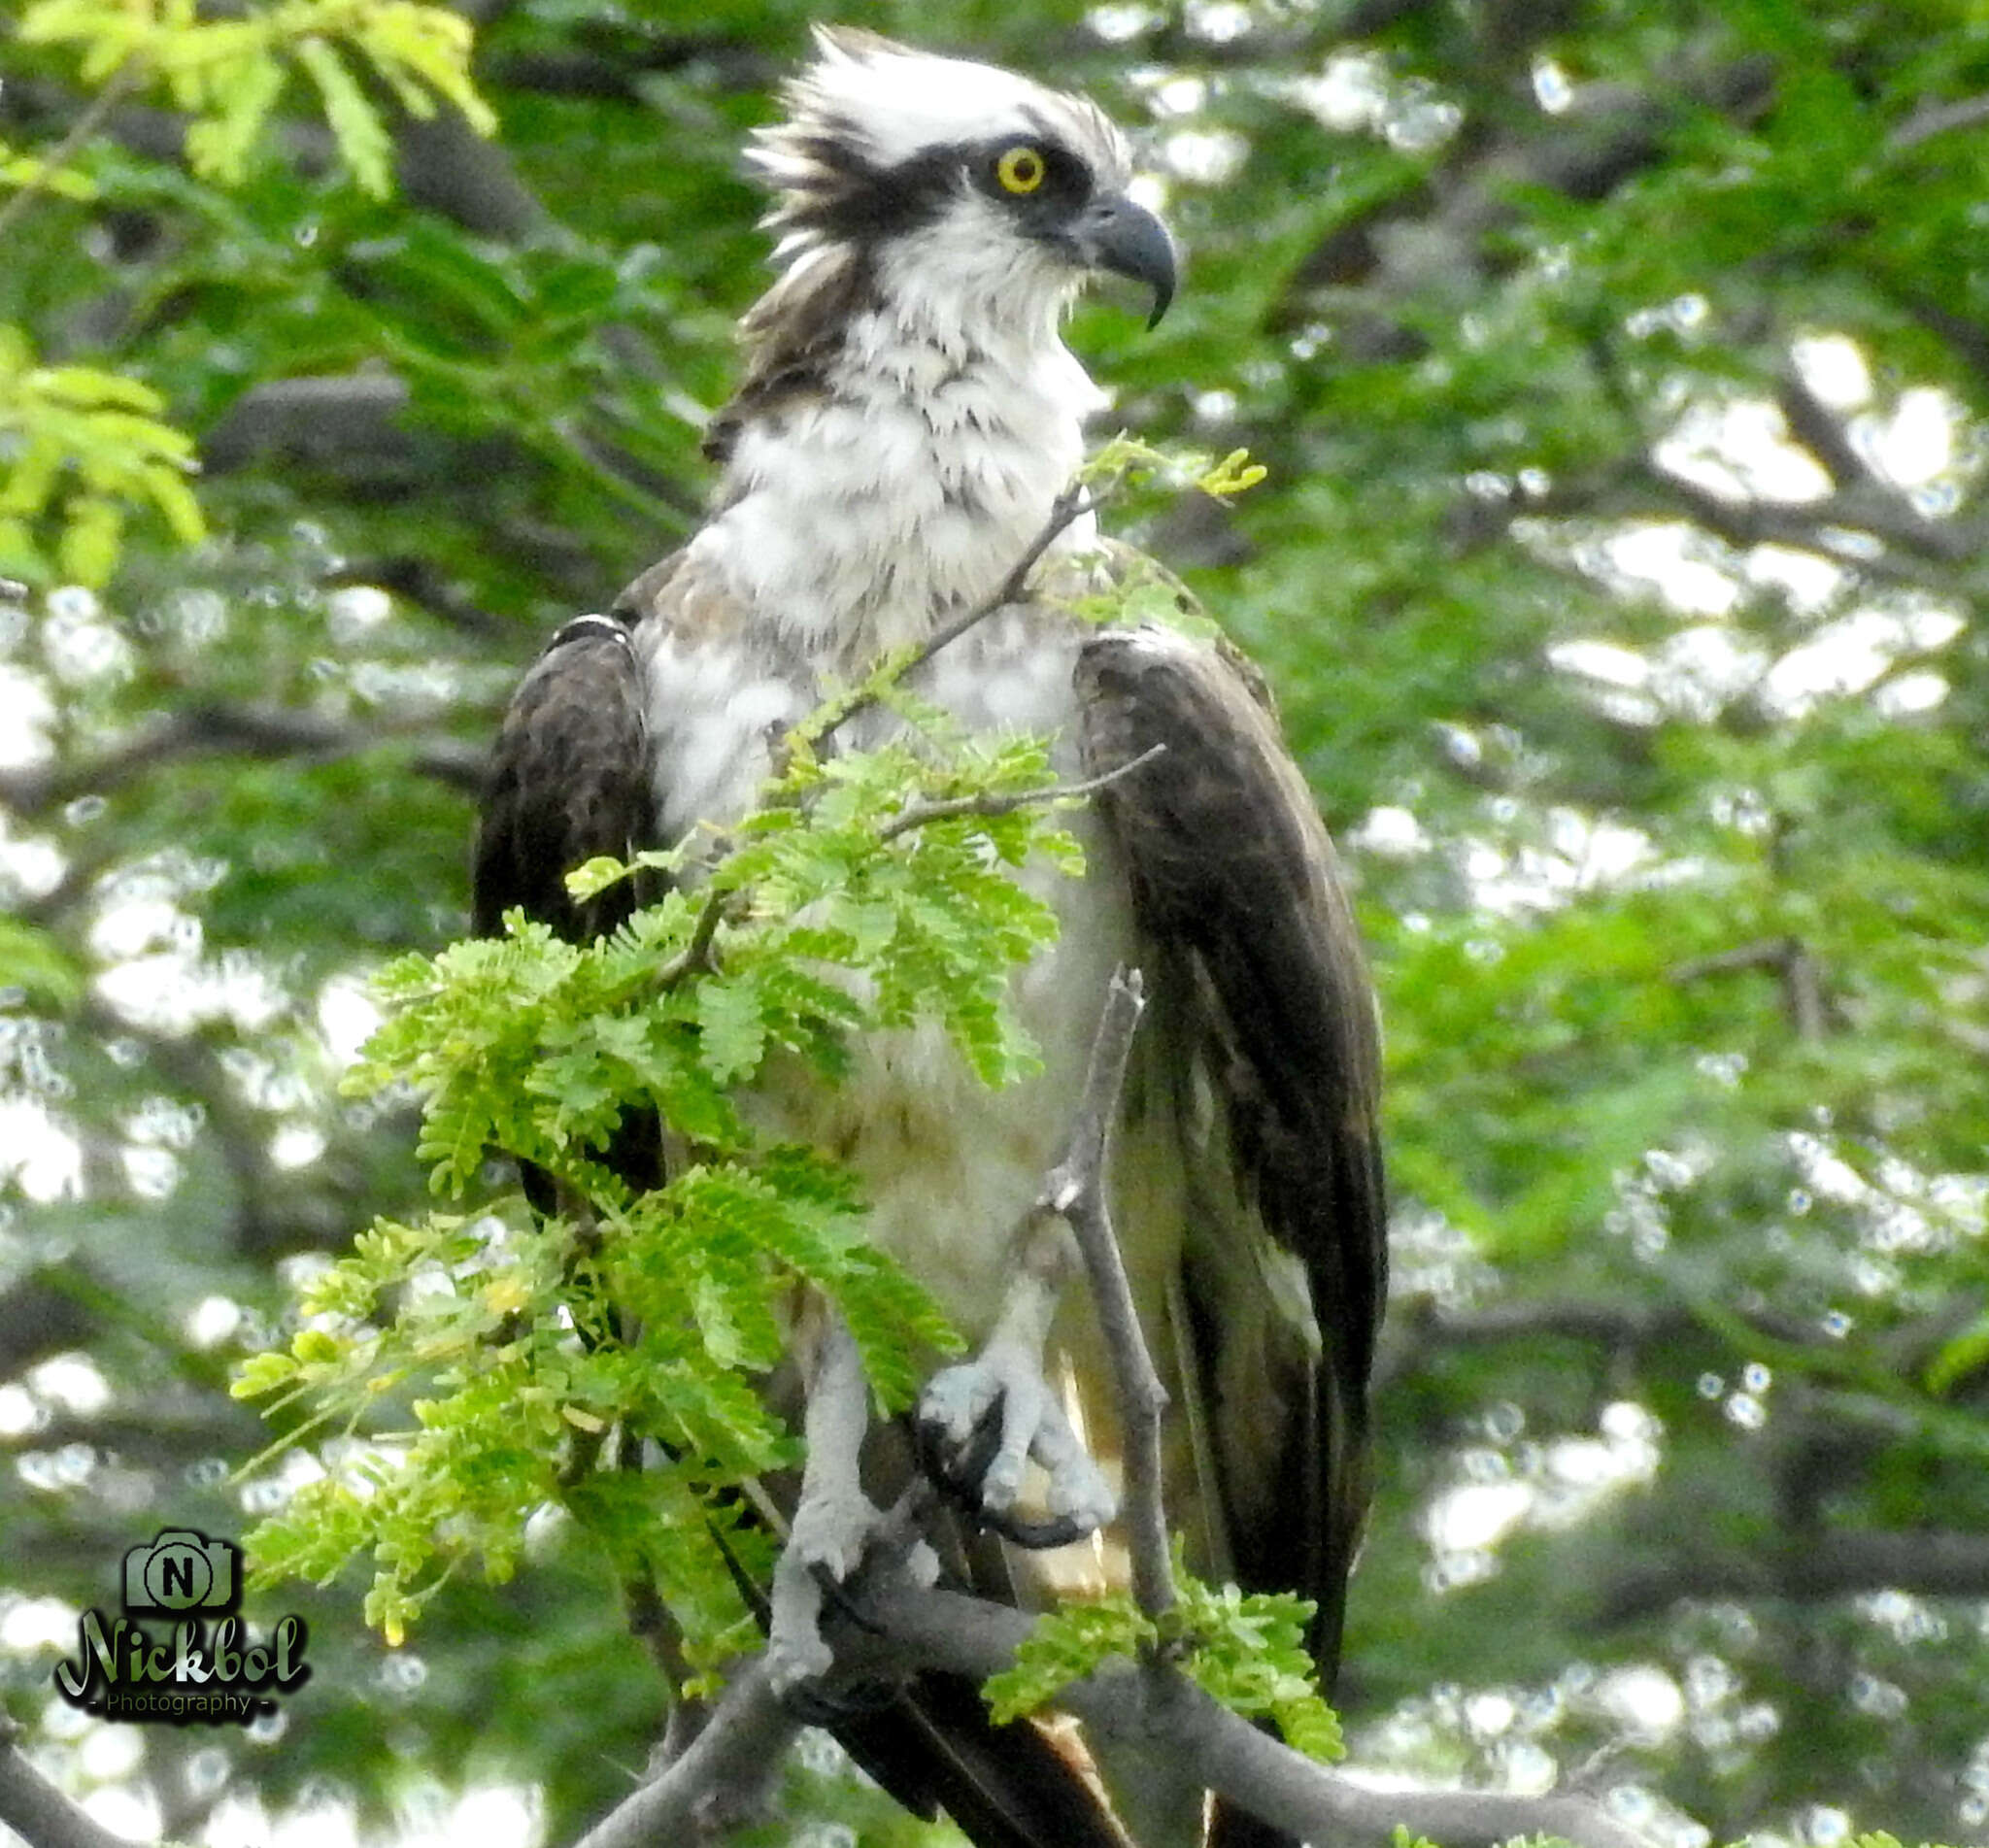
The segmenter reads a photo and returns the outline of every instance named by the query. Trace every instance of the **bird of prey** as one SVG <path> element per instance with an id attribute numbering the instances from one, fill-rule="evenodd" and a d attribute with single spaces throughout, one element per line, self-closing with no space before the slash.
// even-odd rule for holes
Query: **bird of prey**
<path id="1" fill-rule="evenodd" d="M 1010 1287 L 1032 1202 L 1068 1131 L 1105 983 L 1115 964 L 1142 969 L 1150 1003 L 1114 1137 L 1112 1205 L 1139 1312 L 1170 1399 L 1163 1445 L 1167 1508 L 1200 1574 L 1316 1599 L 1315 1650 L 1330 1680 L 1366 1493 L 1369 1374 L 1385 1267 L 1374 1002 L 1332 850 L 1257 673 L 1230 648 L 1148 624 L 1096 627 L 1033 587 L 1108 555 L 1088 518 L 1058 534 L 1022 598 L 990 614 L 919 668 L 915 690 L 970 729 L 1047 733 L 1072 781 L 1127 766 L 1077 819 L 1090 870 L 1050 886 L 1062 938 L 1015 978 L 1014 1006 L 1042 1048 L 1041 1074 L 998 1092 L 982 1088 L 935 1028 L 888 1033 L 859 1048 L 842 1083 L 764 1078 L 753 1106 L 777 1133 L 831 1151 L 858 1174 L 873 1237 L 930 1290 L 984 1361 L 949 1374 L 922 1411 L 927 1436 L 956 1461 L 991 1393 L 1031 1402 L 1033 1424 L 1002 1414 L 1002 1458 L 981 1489 L 987 1519 L 1005 1529 L 1025 1454 L 1049 1466 L 1051 1509 L 1065 1533 L 1110 1520 L 1119 1421 L 1095 1320 L 1076 1288 L 1043 1314 L 1019 1364 Z M 1064 312 L 1090 277 L 1111 272 L 1148 286 L 1157 322 L 1177 284 L 1172 241 L 1133 193 L 1128 141 L 1096 105 L 994 67 L 926 53 L 857 30 L 826 29 L 748 159 L 772 191 L 773 282 L 741 321 L 745 378 L 707 434 L 720 476 L 710 514 L 685 546 L 636 577 L 608 612 L 568 622 L 523 678 L 496 744 L 477 849 L 476 924 L 490 933 L 514 905 L 576 939 L 618 921 L 568 896 L 561 875 L 592 856 L 669 844 L 752 807 L 779 734 L 876 659 L 989 601 L 1046 528 L 1103 397 L 1060 337 Z M 903 1801 L 945 1809 L 986 1848 L 1124 1842 L 1283 1840 L 1150 1767 L 1105 1777 L 1118 1815 L 1035 1727 L 992 1728 L 971 1689 L 926 1675 L 885 1716 L 846 1716 L 839 1732 Z M 1109 1529 L 1036 1554 L 982 1536 L 956 1556 L 973 1584 L 1029 1601 L 1104 1590 L 1126 1567 Z M 632 1126 L 617 1156 L 635 1169 L 667 1157 Z M 896 721 L 873 711 L 843 739 L 859 747 Z"/>

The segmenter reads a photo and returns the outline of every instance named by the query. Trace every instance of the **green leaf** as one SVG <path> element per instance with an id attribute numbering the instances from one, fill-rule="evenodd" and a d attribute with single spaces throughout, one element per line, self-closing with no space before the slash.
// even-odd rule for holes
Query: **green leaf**
<path id="1" fill-rule="evenodd" d="M 320 89 L 340 152 L 364 189 L 378 198 L 388 196 L 392 187 L 391 142 L 384 123 L 330 45 L 316 37 L 305 37 L 295 46 L 295 54 Z"/>
<path id="2" fill-rule="evenodd" d="M 756 979 L 741 976 L 728 978 L 708 978 L 697 985 L 695 992 L 696 1017 L 700 1031 L 700 1058 L 714 1081 L 725 1086 L 748 1077 L 758 1069 L 767 1042 L 761 991 Z"/>
<path id="3" fill-rule="evenodd" d="M 0 917 L 0 991 L 17 990 L 29 999 L 65 1013 L 82 1001 L 86 976 L 54 937 L 42 928 L 18 920 Z"/>

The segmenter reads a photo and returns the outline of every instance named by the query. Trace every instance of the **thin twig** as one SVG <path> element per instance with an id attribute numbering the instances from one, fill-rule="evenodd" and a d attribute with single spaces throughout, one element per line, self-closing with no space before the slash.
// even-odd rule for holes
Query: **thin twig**
<path id="1" fill-rule="evenodd" d="M 1666 979 L 1673 985 L 1686 986 L 1713 975 L 1755 969 L 1783 970 L 1792 953 L 1792 940 L 1784 937 L 1754 942 L 1682 961 L 1668 971 Z"/>
<path id="2" fill-rule="evenodd" d="M 37 170 L 19 187 L 0 211 L 0 243 L 5 240 L 47 188 L 50 177 L 67 167 L 136 83 L 140 73 L 134 61 L 128 57 L 118 66 L 52 152 L 40 160 Z"/>
<path id="3" fill-rule="evenodd" d="M 1830 1004 L 1824 991 L 1823 968 L 1802 938 L 1794 936 L 1754 943 L 1695 958 L 1674 966 L 1667 976 L 1673 985 L 1685 986 L 1711 975 L 1760 968 L 1773 971 L 1782 981 L 1786 1008 L 1792 1030 L 1800 1040 L 1816 1041 L 1827 1037 L 1831 1028 Z"/>
<path id="4" fill-rule="evenodd" d="M 878 831 L 880 843 L 934 822 L 967 816 L 999 817 L 1028 806 L 1085 797 L 1126 777 L 1164 752 L 1165 745 L 1157 743 L 1133 758 L 1094 778 L 1005 793 L 983 793 L 909 805 Z"/>
<path id="5" fill-rule="evenodd" d="M 695 923 L 691 940 L 682 951 L 659 969 L 657 978 L 658 987 L 667 990 L 691 973 L 713 973 L 716 966 L 712 952 L 717 933 L 735 894 L 731 890 L 714 890 L 708 895 Z"/>
<path id="6" fill-rule="evenodd" d="M 1047 1176 L 1039 1204 L 1068 1223 L 1082 1253 L 1117 1385 L 1125 1429 L 1126 1507 L 1134 1597 L 1143 1614 L 1156 1620 L 1174 1605 L 1174 1597 L 1161 1473 L 1161 1417 L 1168 1401 L 1147 1347 L 1110 1217 L 1105 1191 L 1111 1128 L 1117 1115 L 1132 1043 L 1145 1003 L 1140 971 L 1120 969 L 1112 977 L 1093 1044 L 1083 1093 L 1064 1156 Z"/>
<path id="7" fill-rule="evenodd" d="M 990 596 L 938 628 L 893 676 L 893 685 L 908 678 L 940 652 L 996 611 L 1022 599 L 1030 574 L 1058 537 L 1079 519 L 1095 512 L 1109 496 L 1109 489 L 1088 490 L 1082 484 L 1074 483 L 1058 495 L 1040 531 Z M 858 692 L 812 736 L 816 745 L 826 739 L 851 719 L 878 702 L 880 692 L 874 689 Z"/>
<path id="8" fill-rule="evenodd" d="M 1887 136 L 1886 147 L 1889 152 L 1905 152 L 1943 133 L 1973 128 L 1989 120 L 1989 96 L 1978 95 L 1941 104 L 1924 104 Z"/>

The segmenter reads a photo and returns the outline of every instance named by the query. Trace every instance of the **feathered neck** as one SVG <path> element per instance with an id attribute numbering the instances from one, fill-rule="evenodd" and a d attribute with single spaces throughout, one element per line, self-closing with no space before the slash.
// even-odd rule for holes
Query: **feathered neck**
<path id="1" fill-rule="evenodd" d="M 921 639 L 953 615 L 991 594 L 1035 537 L 1083 456 L 1082 425 L 1103 398 L 1058 333 L 1064 291 L 1009 290 L 974 269 L 981 252 L 926 246 L 862 252 L 826 250 L 798 276 L 791 269 L 747 320 L 751 369 L 739 394 L 713 427 L 712 446 L 725 463 L 714 518 L 691 544 L 767 634 L 842 674 L 857 671 L 879 651 Z"/>

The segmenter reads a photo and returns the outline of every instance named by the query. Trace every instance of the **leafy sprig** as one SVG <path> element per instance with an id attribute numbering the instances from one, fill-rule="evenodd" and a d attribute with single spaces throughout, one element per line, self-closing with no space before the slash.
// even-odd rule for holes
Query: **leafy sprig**
<path id="1" fill-rule="evenodd" d="M 1211 1587 L 1188 1572 L 1179 1537 L 1175 1539 L 1173 1567 L 1176 1602 L 1156 1619 L 1140 1611 L 1127 1593 L 1044 1613 L 1019 1650 L 1013 1666 L 986 1681 L 983 1692 L 996 1723 L 1017 1719 L 1049 1703 L 1062 1689 L 1097 1671 L 1111 1660 L 1161 1658 L 1176 1666 L 1214 1699 L 1245 1717 L 1270 1719 L 1290 1745 L 1320 1762 L 1333 1763 L 1345 1755 L 1338 1719 L 1320 1694 L 1304 1630 L 1315 1608 L 1311 1601 L 1290 1594 L 1245 1594 L 1234 1586 Z"/>
<path id="2" fill-rule="evenodd" d="M 700 1662 L 736 1649 L 745 1612 L 726 1561 L 739 1558 L 738 1507 L 759 1473 L 794 1462 L 792 1441 L 751 1385 L 782 1357 L 788 1301 L 802 1281 L 835 1300 L 885 1405 L 908 1403 L 932 1357 L 958 1344 L 931 1298 L 863 1236 L 863 1202 L 852 1176 L 813 1151 L 758 1132 L 740 1100 L 773 1059 L 798 1059 L 832 1084 L 880 1034 L 940 1032 L 984 1084 L 1004 1085 L 1037 1068 L 1037 1050 L 1009 1006 L 1008 977 L 1056 936 L 1055 911 L 1029 884 L 1082 869 L 1078 843 L 1058 823 L 1048 746 L 1034 738 L 973 738 L 905 699 L 898 736 L 869 752 L 791 751 L 755 810 L 725 833 L 673 853 L 590 862 L 570 882 L 578 894 L 698 861 L 697 888 L 671 890 L 602 941 L 574 946 L 514 913 L 503 936 L 399 960 L 379 981 L 390 1016 L 347 1082 L 356 1095 L 405 1087 L 422 1098 L 421 1151 L 437 1192 L 457 1200 L 482 1184 L 491 1151 L 536 1166 L 581 1211 L 529 1235 L 498 1217 L 377 1226 L 309 1288 L 289 1345 L 249 1361 L 234 1390 L 310 1416 L 294 1436 L 333 1431 L 325 1471 L 249 1537 L 259 1575 L 327 1577 L 359 1555 L 375 1563 L 366 1615 L 397 1640 L 446 1577 L 469 1560 L 499 1580 L 514 1570 L 534 1509 L 564 1506 L 627 1568 L 654 1579 Z M 669 1125 L 682 1156 L 664 1185 L 637 1193 L 613 1170 L 609 1146 L 629 1112 L 654 1112 Z M 670 1461 L 638 1472 L 615 1466 L 635 1436 L 657 1439 Z M 389 1404 L 408 1428 L 371 1429 Z"/>
<path id="3" fill-rule="evenodd" d="M 86 365 L 42 365 L 19 330 L 0 322 L 0 451 L 13 458 L 0 484 L 0 570 L 34 578 L 47 575 L 36 533 L 41 521 L 60 513 L 54 563 L 70 581 L 95 586 L 105 583 L 116 563 L 127 509 L 137 504 L 154 509 L 181 542 L 193 545 L 204 536 L 205 522 L 187 483 L 193 467 L 191 439 L 160 420 L 165 404 L 155 391 L 137 382 Z"/>
<path id="4" fill-rule="evenodd" d="M 22 43 L 72 48 L 81 81 L 96 92 L 59 146 L 43 158 L 0 148 L 0 247 L 37 200 L 50 195 L 87 201 L 94 185 L 74 165 L 119 100 L 152 88 L 188 116 L 185 153 L 195 174 L 223 185 L 239 185 L 284 94 L 300 72 L 314 88 L 341 158 L 364 191 L 384 197 L 392 187 L 391 133 L 361 83 L 361 73 L 377 78 L 410 115 L 426 118 L 446 103 L 487 134 L 495 120 L 469 79 L 471 26 L 449 8 L 403 0 L 280 0 L 226 18 L 201 18 L 191 0 L 34 0 L 17 27 Z M 96 587 L 117 567 L 125 523 L 135 510 L 153 514 L 185 546 L 205 537 L 205 523 L 187 480 L 194 470 L 192 442 L 163 420 L 165 401 L 146 385 L 94 367 L 43 365 L 19 326 L 0 324 L 0 569 L 41 584 L 55 576 Z"/>
<path id="5" fill-rule="evenodd" d="M 24 43 L 76 46 L 83 81 L 99 85 L 117 79 L 162 87 L 175 107 L 192 117 L 185 143 L 188 161 L 201 176 L 231 185 L 244 177 L 249 157 L 296 70 L 314 85 L 342 157 L 363 189 L 382 197 L 391 191 L 391 136 L 354 70 L 354 61 L 382 81 L 410 115 L 427 118 L 443 101 L 458 109 L 480 133 L 489 133 L 495 119 L 468 78 L 471 25 L 446 8 L 402 0 L 285 0 L 234 17 L 202 19 L 188 0 L 38 0 L 24 13 L 18 33 Z"/>

